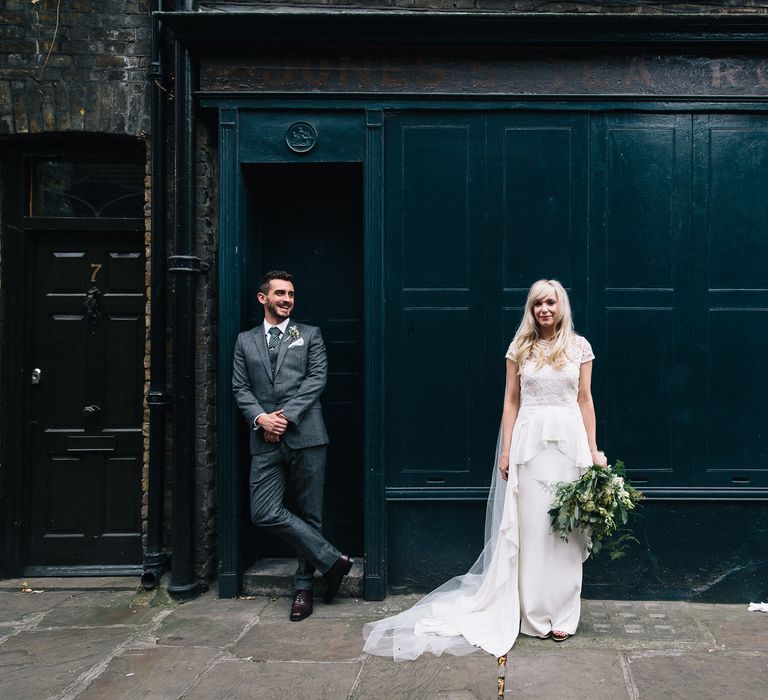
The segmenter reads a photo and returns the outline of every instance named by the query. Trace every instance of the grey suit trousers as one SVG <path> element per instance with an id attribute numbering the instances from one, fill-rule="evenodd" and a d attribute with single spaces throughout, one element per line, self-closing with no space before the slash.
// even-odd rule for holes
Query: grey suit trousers
<path id="1" fill-rule="evenodd" d="M 313 574 L 316 569 L 325 574 L 342 554 L 321 535 L 326 446 L 322 445 L 293 450 L 282 440 L 273 450 L 251 455 L 250 484 L 250 504 L 252 521 L 256 525 L 283 539 L 296 550 L 298 559 L 295 581 L 295 590 L 312 590 L 314 581 Z M 296 513 L 291 512 L 283 505 L 287 488 L 291 491 L 296 507 Z"/>

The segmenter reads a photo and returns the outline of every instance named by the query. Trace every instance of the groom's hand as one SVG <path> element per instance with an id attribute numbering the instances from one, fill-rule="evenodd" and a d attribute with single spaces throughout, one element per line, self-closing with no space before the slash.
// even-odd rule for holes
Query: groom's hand
<path id="1" fill-rule="evenodd" d="M 280 435 L 274 432 L 264 431 L 263 436 L 264 434 L 264 440 L 269 443 L 278 443 L 280 440 Z"/>
<path id="2" fill-rule="evenodd" d="M 265 433 L 276 433 L 278 436 L 284 433 L 288 425 L 288 420 L 284 417 L 281 408 L 281 410 L 276 411 L 259 416 L 258 420 L 258 424 L 264 429 Z"/>

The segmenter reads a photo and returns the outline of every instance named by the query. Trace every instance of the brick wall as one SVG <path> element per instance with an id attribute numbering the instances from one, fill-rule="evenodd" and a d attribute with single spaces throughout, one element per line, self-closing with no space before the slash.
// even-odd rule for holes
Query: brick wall
<path id="1" fill-rule="evenodd" d="M 137 135 L 148 130 L 149 119 L 146 80 L 150 43 L 149 0 L 0 0 L 0 134 L 31 134 L 53 132 L 94 132 Z"/>
<path id="2" fill-rule="evenodd" d="M 210 578 L 217 573 L 217 542 L 218 532 L 216 478 L 217 361 L 216 324 L 217 298 L 216 294 L 217 204 L 218 195 L 215 168 L 217 154 L 216 141 L 216 125 L 203 122 L 198 125 L 196 160 L 196 177 L 197 254 L 208 270 L 198 277 L 197 296 L 197 344 L 195 378 L 196 406 L 197 417 L 195 435 L 195 470 L 197 526 L 195 536 L 196 575 L 201 579 Z"/>

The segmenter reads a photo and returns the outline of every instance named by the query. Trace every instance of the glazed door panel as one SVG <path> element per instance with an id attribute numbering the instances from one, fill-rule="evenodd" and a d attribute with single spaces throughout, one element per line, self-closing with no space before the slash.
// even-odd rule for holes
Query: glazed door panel
<path id="1" fill-rule="evenodd" d="M 143 360 L 144 354 L 144 252 L 142 235 L 125 233 L 95 234 L 43 233 L 36 239 L 31 291 L 30 396 L 30 518 L 28 563 L 30 567 L 135 565 L 141 562 L 141 508 Z"/>

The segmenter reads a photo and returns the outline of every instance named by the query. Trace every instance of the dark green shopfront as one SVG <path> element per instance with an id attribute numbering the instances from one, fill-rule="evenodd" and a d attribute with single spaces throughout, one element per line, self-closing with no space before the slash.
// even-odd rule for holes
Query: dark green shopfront
<path id="1" fill-rule="evenodd" d="M 190 119 L 215 120 L 217 132 L 218 249 L 218 401 L 219 583 L 222 596 L 238 593 L 243 571 L 259 557 L 287 554 L 252 531 L 244 504 L 247 465 L 242 428 L 229 392 L 230 350 L 237 332 L 259 320 L 254 283 L 262 269 L 290 268 L 298 278 L 297 316 L 324 328 L 331 371 L 324 403 L 332 441 L 326 487 L 326 528 L 331 540 L 364 559 L 365 596 L 374 600 L 392 592 L 428 589 L 471 564 L 479 548 L 501 404 L 505 349 L 515 330 L 528 285 L 542 276 L 560 279 L 572 295 L 577 330 L 588 337 L 596 352 L 594 385 L 599 442 L 611 459 L 624 459 L 632 478 L 649 496 L 630 556 L 617 563 L 594 561 L 586 567 L 586 595 L 741 600 L 768 595 L 768 467 L 765 345 L 768 333 L 768 65 L 762 28 L 628 23 L 527 23 L 517 19 L 376 16 L 366 12 L 330 19 L 322 13 L 215 16 L 169 13 L 168 26 L 190 60 Z"/>

